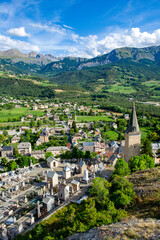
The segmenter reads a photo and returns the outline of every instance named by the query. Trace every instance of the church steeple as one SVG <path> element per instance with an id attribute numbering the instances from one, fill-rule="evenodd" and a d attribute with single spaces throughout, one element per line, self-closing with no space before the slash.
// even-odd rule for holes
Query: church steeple
<path id="1" fill-rule="evenodd" d="M 130 117 L 129 123 L 127 128 L 126 133 L 140 133 L 139 128 L 137 117 L 135 108 L 135 104 L 133 101 L 132 108 L 132 113 Z"/>
<path id="2" fill-rule="evenodd" d="M 141 138 L 141 132 L 140 132 L 137 118 L 136 113 L 135 107 L 135 103 L 133 101 L 132 109 L 132 113 L 130 117 L 130 120 L 127 129 L 125 133 L 125 160 L 128 162 L 130 158 L 134 156 L 138 156 L 140 154 Z"/>

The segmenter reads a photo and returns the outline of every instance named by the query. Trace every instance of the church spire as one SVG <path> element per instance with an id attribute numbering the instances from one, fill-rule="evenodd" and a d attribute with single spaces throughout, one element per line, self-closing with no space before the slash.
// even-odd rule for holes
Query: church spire
<path id="1" fill-rule="evenodd" d="M 133 101 L 132 106 L 132 113 L 130 117 L 129 123 L 127 128 L 126 133 L 140 133 L 139 128 L 137 117 L 135 108 L 135 104 Z"/>

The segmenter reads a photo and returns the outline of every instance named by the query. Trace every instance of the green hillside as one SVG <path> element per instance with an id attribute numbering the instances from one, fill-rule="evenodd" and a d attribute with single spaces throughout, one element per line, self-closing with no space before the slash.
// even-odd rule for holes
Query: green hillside
<path id="1" fill-rule="evenodd" d="M 49 97 L 54 97 L 54 91 L 53 87 L 49 87 L 41 86 L 37 84 L 35 84 L 31 81 L 22 80 L 17 78 L 0 76 L 0 94 L 3 94 L 16 97 L 26 96 L 37 97 L 46 97 L 51 98 Z"/>
<path id="2" fill-rule="evenodd" d="M 55 83 L 63 86 L 68 85 L 77 86 L 77 88 L 82 88 L 88 91 L 91 91 L 97 93 L 109 93 L 132 94 L 134 97 L 138 93 L 140 97 L 145 96 L 149 98 L 155 96 L 159 97 L 160 83 L 160 67 L 159 63 L 148 60 L 142 60 L 139 62 L 135 62 L 129 59 L 125 59 L 113 64 L 109 64 L 101 66 L 89 68 L 79 71 L 75 71 L 62 73 L 55 75 L 57 76 L 50 77 L 50 80 Z"/>
<path id="3" fill-rule="evenodd" d="M 55 61 L 48 64 L 41 62 L 41 64 L 36 60 L 29 58 L 21 58 L 17 59 L 11 58 L 0 58 L 0 79 L 2 86 L 0 93 L 3 94 L 14 95 L 41 96 L 52 96 L 53 90 L 52 88 L 56 86 L 61 88 L 66 91 L 75 90 L 81 92 L 93 93 L 95 95 L 102 95 L 109 96 L 114 95 L 120 97 L 131 97 L 138 100 L 145 101 L 151 100 L 154 101 L 160 101 L 160 46 L 153 46 L 155 47 L 141 48 L 124 48 L 116 49 L 107 54 L 93 58 L 88 60 L 83 58 L 75 58 L 67 57 L 58 61 Z M 25 82 L 23 86 L 21 79 L 28 79 L 31 81 Z M 16 74 L 16 79 L 7 77 Z M 45 56 L 41 56 L 42 60 Z M 35 79 L 39 84 L 35 83 Z M 15 84 L 18 87 L 15 89 Z M 67 92 L 64 93 L 67 97 Z"/>

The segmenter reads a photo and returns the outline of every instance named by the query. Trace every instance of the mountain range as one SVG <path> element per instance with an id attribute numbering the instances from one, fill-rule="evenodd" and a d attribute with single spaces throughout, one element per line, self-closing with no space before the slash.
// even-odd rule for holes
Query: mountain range
<path id="1" fill-rule="evenodd" d="M 70 71 L 77 70 L 81 70 L 88 67 L 93 67 L 118 62 L 125 59 L 131 59 L 136 62 L 138 62 L 143 59 L 146 59 L 157 62 L 160 62 L 160 46 L 151 46 L 153 47 L 139 48 L 131 48 L 127 47 L 123 48 L 115 49 L 108 53 L 91 59 L 71 57 L 56 57 L 51 54 L 45 54 L 45 55 L 34 52 L 32 52 L 25 54 L 21 52 L 17 49 L 12 49 L 5 51 L 0 51 L 0 61 L 3 66 L 7 60 L 7 64 L 11 64 L 16 66 L 18 68 L 19 63 L 24 64 L 34 65 L 32 71 L 35 68 L 41 71 L 40 73 L 56 74 L 60 72 Z M 3 64 L 2 62 L 3 59 Z M 5 70 L 5 65 L 4 67 Z"/>
<path id="2" fill-rule="evenodd" d="M 157 100 L 159 99 L 160 81 L 160 46 L 151 46 L 153 47 L 139 48 L 130 48 L 126 47 L 112 50 L 110 53 L 90 59 L 72 57 L 58 58 L 50 54 L 39 54 L 35 52 L 32 52 L 25 54 L 16 49 L 9 50 L 0 52 L 0 71 L 5 72 L 11 75 L 16 74 L 17 78 L 18 74 L 28 76 L 33 76 L 41 82 L 47 79 L 51 84 L 58 85 L 66 89 L 76 88 L 78 90 L 91 91 L 97 94 L 129 94 L 134 97 L 137 96 L 150 98 L 151 96 L 155 96 Z M 3 78 L 1 73 L 1 78 Z"/>

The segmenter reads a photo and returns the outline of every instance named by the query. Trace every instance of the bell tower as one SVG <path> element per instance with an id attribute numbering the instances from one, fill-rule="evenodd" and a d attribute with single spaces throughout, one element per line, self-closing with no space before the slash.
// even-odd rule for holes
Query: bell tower
<path id="1" fill-rule="evenodd" d="M 130 158 L 136 155 L 138 155 L 140 154 L 141 138 L 141 132 L 140 132 L 137 118 L 136 113 L 135 107 L 135 103 L 133 101 L 132 109 L 132 113 L 130 117 L 129 123 L 127 129 L 125 133 L 125 161 L 128 162 Z"/>

